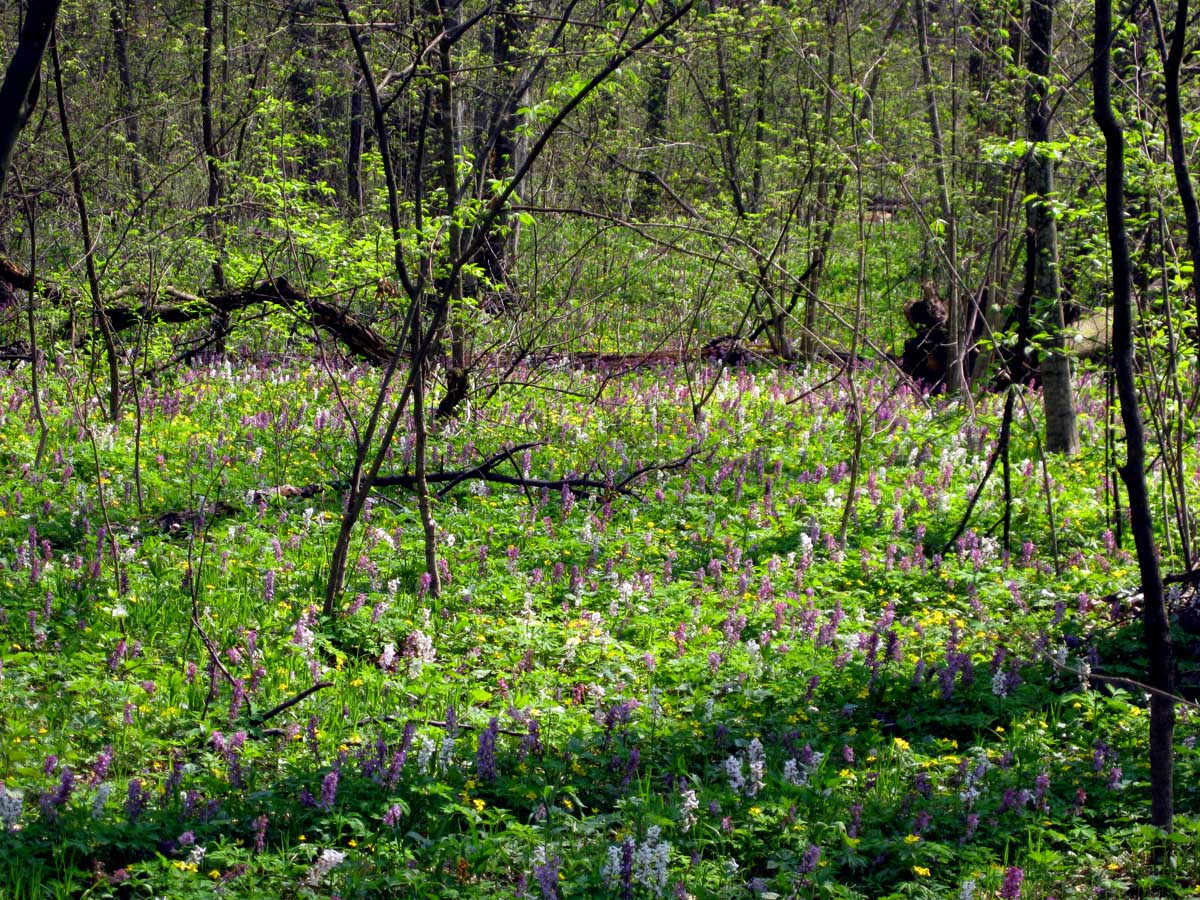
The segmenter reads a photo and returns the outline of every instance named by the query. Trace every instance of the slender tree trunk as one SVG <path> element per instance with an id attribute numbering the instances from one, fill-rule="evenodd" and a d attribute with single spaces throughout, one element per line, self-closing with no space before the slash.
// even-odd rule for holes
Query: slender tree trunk
<path id="1" fill-rule="evenodd" d="M 657 148 L 662 142 L 667 130 L 671 73 L 672 67 L 670 57 L 665 55 L 654 60 L 647 75 L 647 90 L 645 106 L 646 122 L 643 141 L 650 151 L 643 167 L 647 172 L 639 179 L 632 205 L 633 218 L 642 219 L 650 218 L 656 208 L 659 186 L 651 173 L 661 174 L 662 160 Z"/>
<path id="2" fill-rule="evenodd" d="M 1187 244 L 1192 267 L 1193 302 L 1196 319 L 1193 341 L 1197 351 L 1200 355 L 1200 266 L 1200 211 L 1188 165 L 1187 150 L 1184 141 L 1180 92 L 1180 73 L 1186 50 L 1186 36 L 1189 13 L 1189 0 L 1177 0 L 1171 39 L 1164 62 L 1164 102 L 1169 146 L 1175 180 L 1180 202 L 1185 218 Z M 1156 0 L 1151 0 L 1151 7 L 1156 19 L 1160 19 Z"/>
<path id="3" fill-rule="evenodd" d="M 442 37 L 438 49 L 438 100 L 435 117 L 438 131 L 439 157 L 437 161 L 445 197 L 444 213 L 447 219 L 447 236 L 446 247 L 448 262 L 459 259 L 462 249 L 462 230 L 457 201 L 460 187 L 457 170 L 459 114 L 453 81 L 452 36 L 458 23 L 458 0 L 445 0 L 441 10 Z M 443 287 L 449 298 L 450 363 L 446 370 L 446 395 L 438 405 L 437 414 L 439 418 L 448 418 L 468 396 L 470 388 L 464 302 L 463 275 L 460 269 L 449 274 L 450 282 Z M 490 235 L 479 249 L 485 254 L 490 245 Z M 431 12 L 436 12 L 438 4 L 433 2 Z M 431 574 L 436 582 L 436 571 Z"/>
<path id="4" fill-rule="evenodd" d="M 1046 425 L 1046 448 L 1048 452 L 1075 455 L 1079 450 L 1070 357 L 1066 353 L 1063 331 L 1065 326 L 1061 298 L 1056 219 L 1050 205 L 1054 195 L 1053 160 L 1041 145 L 1049 141 L 1050 119 L 1049 80 L 1053 35 L 1054 0 L 1032 0 L 1029 15 L 1028 72 L 1026 104 L 1030 148 L 1025 161 L 1027 238 L 1026 265 L 1032 276 L 1026 280 L 1033 294 L 1020 300 L 1044 314 L 1048 335 L 1040 362 Z"/>
<path id="5" fill-rule="evenodd" d="M 40 90 L 39 73 L 42 59 L 53 32 L 61 0 L 29 0 L 16 49 L 0 86 L 0 197 L 3 196 L 5 182 L 19 134 L 35 108 Z"/>
<path id="6" fill-rule="evenodd" d="M 803 286 L 806 295 L 801 353 L 802 358 L 810 363 L 815 361 L 817 350 L 817 320 L 821 281 L 828 252 L 831 246 L 849 177 L 843 167 L 825 164 L 818 183 L 815 207 L 823 222 L 816 246 L 812 250 Z M 826 63 L 822 117 L 822 133 L 832 139 L 835 93 L 836 47 L 828 46 Z M 827 21 L 829 34 L 836 34 L 837 6 L 830 6 Z M 831 182 L 836 182 L 832 203 L 829 197 Z"/>
<path id="7" fill-rule="evenodd" d="M 725 170 L 725 176 L 738 220 L 745 218 L 747 212 L 737 153 L 736 134 L 734 122 L 732 88 L 730 83 L 723 36 L 719 32 L 716 36 L 716 55 L 718 82 L 717 110 L 719 114 L 722 132 L 719 139 Z"/>
<path id="8" fill-rule="evenodd" d="M 123 0 L 110 0 L 110 20 L 117 70 L 122 92 L 121 111 L 126 139 L 129 145 L 129 163 L 131 184 L 137 204 L 145 197 L 140 161 L 141 144 L 138 114 L 128 53 L 127 12 L 119 8 Z"/>
<path id="9" fill-rule="evenodd" d="M 361 215 L 363 211 L 362 162 L 365 138 L 365 122 L 362 90 L 356 79 L 350 93 L 349 132 L 346 161 L 347 191 L 347 206 L 352 215 Z"/>
<path id="10" fill-rule="evenodd" d="M 21 183 L 19 170 L 16 171 L 18 188 L 21 192 L 28 231 L 30 264 L 29 269 L 29 287 L 27 291 L 26 322 L 30 354 L 30 389 L 35 420 L 38 424 L 39 437 L 35 455 L 34 468 L 40 470 L 44 456 L 49 430 L 42 406 L 40 392 L 41 353 L 37 333 L 37 268 L 38 254 L 36 210 L 37 198 L 26 194 Z"/>
<path id="11" fill-rule="evenodd" d="M 766 28 L 760 40 L 755 91 L 755 114 L 753 138 L 751 181 L 748 207 L 750 212 L 759 213 L 762 209 L 762 194 L 764 158 L 767 135 L 767 99 L 769 88 L 768 76 L 770 65 L 771 37 L 773 32 Z"/>
<path id="12" fill-rule="evenodd" d="M 321 180 L 321 159 L 314 139 L 320 132 L 320 121 L 314 48 L 316 34 L 313 24 L 317 4 L 312 0 L 292 0 L 289 8 L 288 35 L 291 43 L 292 61 L 286 81 L 286 88 L 294 129 L 300 138 L 299 177 L 312 186 Z"/>
<path id="13" fill-rule="evenodd" d="M 71 135 L 65 100 L 65 95 L 56 39 L 51 35 L 50 48 L 55 78 L 57 103 L 64 146 L 67 154 L 72 186 L 75 199 L 83 244 L 86 276 L 93 305 L 93 314 L 100 328 L 105 348 L 109 373 L 108 417 L 114 423 L 118 421 L 120 408 L 120 389 L 119 356 L 114 332 L 105 310 L 95 260 L 94 246 L 80 168 Z"/>
<path id="14" fill-rule="evenodd" d="M 323 614 L 331 615 L 344 588 L 354 528 L 362 512 L 386 453 L 411 396 L 412 376 L 384 423 L 378 449 L 372 450 L 380 429 L 389 388 L 398 369 L 401 353 L 398 349 L 384 371 L 368 421 L 358 433 L 348 491 L 339 530 L 331 556 L 329 573 L 323 603 Z M 419 328 L 418 300 L 424 288 L 420 275 L 415 281 L 410 277 L 403 253 L 399 194 L 384 106 L 361 37 L 345 0 L 335 0 L 349 34 L 370 104 L 384 174 L 394 267 L 409 299 L 402 335 Z"/>
<path id="15" fill-rule="evenodd" d="M 943 242 L 942 265 L 947 284 L 949 363 L 947 375 L 947 391 L 952 394 L 961 394 L 966 388 L 963 360 L 965 343 L 963 306 L 958 273 L 956 221 L 949 190 L 950 176 L 929 47 L 926 5 L 930 0 L 916 0 L 915 6 L 920 58 L 926 93 L 927 112 L 932 137 L 935 174 L 938 188 L 939 207 L 943 224 Z"/>
<path id="16" fill-rule="evenodd" d="M 1128 493 L 1131 529 L 1135 542 L 1144 601 L 1143 622 L 1149 665 L 1149 685 L 1153 690 L 1150 699 L 1149 748 L 1152 824 L 1167 833 L 1173 829 L 1173 736 L 1175 723 L 1173 661 L 1173 650 L 1155 538 L 1151 507 L 1145 474 L 1145 437 L 1134 373 L 1132 275 L 1125 219 L 1124 135 L 1112 108 L 1111 79 L 1112 0 L 1096 0 L 1093 71 L 1094 117 L 1104 137 L 1106 148 L 1105 167 L 1106 213 L 1112 262 L 1113 300 L 1112 353 L 1121 415 L 1125 430 L 1127 456 L 1119 471 Z"/>
<path id="17" fill-rule="evenodd" d="M 223 265 L 224 250 L 219 211 L 222 188 L 219 165 L 220 151 L 214 131 L 213 114 L 214 0 L 204 0 L 203 6 L 202 69 L 200 106 L 201 110 L 202 142 L 207 178 L 207 207 L 205 215 L 205 230 L 212 247 L 213 257 L 211 267 L 215 288 L 221 292 L 227 291 L 228 287 Z M 228 313 L 218 312 L 212 318 L 210 327 L 217 338 L 214 346 L 218 353 L 223 352 L 225 339 L 231 329 Z"/>

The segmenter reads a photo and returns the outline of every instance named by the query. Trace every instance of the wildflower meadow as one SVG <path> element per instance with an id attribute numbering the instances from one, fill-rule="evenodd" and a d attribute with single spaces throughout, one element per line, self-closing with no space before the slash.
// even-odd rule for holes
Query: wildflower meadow
<path id="1" fill-rule="evenodd" d="M 430 472 L 465 470 L 503 448 L 526 446 L 505 463 L 525 486 L 468 478 L 435 495 L 441 593 L 430 593 L 417 508 L 405 489 L 378 489 L 358 526 L 343 602 L 328 616 L 321 607 L 353 424 L 366 414 L 377 372 L 296 358 L 245 358 L 202 366 L 142 387 L 134 410 L 113 425 L 92 414 L 86 374 L 64 362 L 44 401 L 50 439 L 41 465 L 22 371 L 0 372 L 0 607 L 0 896 L 7 898 L 821 898 L 1066 898 L 1191 896 L 1200 883 L 1197 725 L 1190 705 L 1178 706 L 1175 830 L 1169 867 L 1151 863 L 1162 836 L 1148 825 L 1146 696 L 1133 549 L 1112 509 L 1101 384 L 1085 373 L 1080 393 L 1081 456 L 1041 460 L 1036 420 L 1013 426 L 1009 547 L 1004 545 L 1002 482 L 992 478 L 955 536 L 998 437 L 1000 398 L 986 396 L 972 409 L 923 396 L 887 371 L 857 373 L 857 405 L 842 372 L 709 368 L 714 394 L 698 418 L 685 401 L 690 384 L 671 366 L 619 375 L 566 367 L 536 390 L 513 378 L 489 404 L 430 431 Z M 1192 684 L 1195 637 L 1178 632 L 1182 685 Z M 387 466 L 405 472 L 414 448 L 401 429 Z M 610 487 L 528 487 L 574 477 Z M 867 418 L 857 453 L 852 410 Z"/>

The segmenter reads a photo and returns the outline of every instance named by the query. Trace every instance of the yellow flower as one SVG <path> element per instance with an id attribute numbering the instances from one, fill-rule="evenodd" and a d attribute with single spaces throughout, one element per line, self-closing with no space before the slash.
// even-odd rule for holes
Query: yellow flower
<path id="1" fill-rule="evenodd" d="M 914 844 L 920 841 L 922 839 L 917 835 L 913 834 L 909 834 L 905 836 L 904 840 L 906 844 Z"/>
<path id="2" fill-rule="evenodd" d="M 220 878 L 221 872 L 217 869 L 212 869 L 208 874 L 211 879 L 216 880 Z"/>
<path id="3" fill-rule="evenodd" d="M 486 804 L 484 800 L 476 797 L 473 801 L 473 805 L 477 811 L 481 812 L 485 809 Z"/>
<path id="4" fill-rule="evenodd" d="M 761 816 L 763 812 L 761 808 L 756 806 L 752 806 L 748 811 L 750 816 L 756 817 Z"/>
<path id="5" fill-rule="evenodd" d="M 922 877 L 926 877 L 930 876 L 931 872 L 929 868 L 922 866 L 914 866 L 913 869 L 914 874 Z"/>
<path id="6" fill-rule="evenodd" d="M 900 737 L 895 737 L 893 743 L 894 748 L 897 750 L 904 751 L 910 749 L 910 745 L 907 741 Z"/>

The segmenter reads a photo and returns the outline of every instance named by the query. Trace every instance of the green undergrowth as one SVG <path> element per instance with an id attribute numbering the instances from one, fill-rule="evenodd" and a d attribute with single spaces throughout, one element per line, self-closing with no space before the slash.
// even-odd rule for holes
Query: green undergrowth
<path id="1" fill-rule="evenodd" d="M 392 897 L 1091 897 L 1188 895 L 1199 881 L 1196 721 L 1183 706 L 1176 738 L 1178 819 L 1171 867 L 1151 866 L 1145 696 L 1104 678 L 1143 673 L 1136 604 L 1112 593 L 1136 583 L 1136 562 L 1118 540 L 1104 483 L 1103 405 L 1097 389 L 1082 387 L 1083 454 L 1037 464 L 1034 422 L 1014 430 L 1010 548 L 1003 547 L 1001 478 L 990 479 L 965 532 L 950 542 L 999 434 L 999 397 L 985 397 L 973 413 L 901 390 L 888 374 L 858 376 L 865 436 L 855 476 L 852 394 L 821 372 L 726 372 L 699 424 L 691 419 L 682 373 L 655 371 L 612 382 L 597 405 L 589 401 L 598 376 L 564 372 L 554 393 L 513 387 L 431 436 L 431 471 L 464 470 L 509 444 L 538 443 L 495 470 L 548 481 L 584 477 L 614 484 L 635 468 L 694 456 L 678 468 L 651 469 L 629 489 L 518 488 L 473 479 L 436 500 L 444 590 L 434 598 L 423 587 L 419 520 L 410 494 L 380 490 L 359 526 L 346 590 L 334 616 L 319 614 L 342 506 L 339 492 L 278 490 L 338 482 L 351 465 L 351 425 L 367 415 L 375 373 L 325 369 L 296 361 L 199 370 L 143 393 L 140 432 L 131 410 L 115 428 L 76 404 L 85 382 L 50 383 L 48 454 L 39 468 L 25 371 L 0 378 L 4 484 L 0 484 L 0 722 L 0 896 L 11 898 Z M 413 442 L 401 434 L 387 470 L 409 471 Z M 1181 667 L 1188 672 L 1195 640 L 1180 632 Z"/>

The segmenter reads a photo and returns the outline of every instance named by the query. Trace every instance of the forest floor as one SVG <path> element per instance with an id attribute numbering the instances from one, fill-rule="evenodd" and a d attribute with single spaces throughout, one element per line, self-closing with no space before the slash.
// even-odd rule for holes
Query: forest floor
<path id="1" fill-rule="evenodd" d="M 105 424 L 83 371 L 47 379 L 48 452 L 39 467 L 27 367 L 0 373 L 0 724 L 0 896 L 7 898 L 574 897 L 784 898 L 1186 896 L 1200 889 L 1200 764 L 1195 713 L 1179 706 L 1173 865 L 1151 865 L 1146 718 L 1135 565 L 1112 511 L 1102 388 L 1083 376 L 1080 457 L 1037 461 L 1037 421 L 1018 421 L 1012 445 L 1011 547 L 1003 546 L 1003 479 L 991 477 L 962 535 L 952 539 L 996 443 L 1000 398 L 984 397 L 973 410 L 917 395 L 889 372 L 859 373 L 856 393 L 831 371 L 727 370 L 697 422 L 691 410 L 700 382 L 669 366 L 612 378 L 594 403 L 603 374 L 562 369 L 542 391 L 514 384 L 431 436 L 431 471 L 466 470 L 510 445 L 532 444 L 504 462 L 511 478 L 613 482 L 649 466 L 628 490 L 554 490 L 466 480 L 436 500 L 442 594 L 428 594 L 417 507 L 409 492 L 381 489 L 359 526 L 345 596 L 334 616 L 319 615 L 342 504 L 337 490 L 290 496 L 278 487 L 336 482 L 350 466 L 353 426 L 368 414 L 376 372 L 297 361 L 199 368 L 144 391 L 117 425 Z M 1183 687 L 1194 694 L 1196 637 L 1177 631 Z M 410 472 L 412 437 L 401 434 L 384 474 Z"/>

